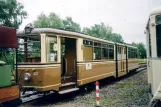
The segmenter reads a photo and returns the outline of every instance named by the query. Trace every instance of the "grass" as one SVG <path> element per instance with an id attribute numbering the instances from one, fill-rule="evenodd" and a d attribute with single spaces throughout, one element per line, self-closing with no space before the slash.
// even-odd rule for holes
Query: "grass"
<path id="1" fill-rule="evenodd" d="M 144 64 L 148 61 L 145 59 L 138 59 L 138 63 L 140 64 Z"/>

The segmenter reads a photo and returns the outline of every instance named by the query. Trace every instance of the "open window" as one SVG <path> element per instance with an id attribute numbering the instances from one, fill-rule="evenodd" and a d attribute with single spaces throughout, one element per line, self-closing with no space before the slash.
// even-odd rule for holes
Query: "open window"
<path id="1" fill-rule="evenodd" d="M 98 42 L 94 42 L 94 54 L 93 52 L 94 56 L 94 60 L 101 60 L 101 50 L 102 44 Z"/>
<path id="2" fill-rule="evenodd" d="M 102 59 L 109 59 L 109 51 L 108 46 L 109 48 L 108 44 L 102 44 Z"/>
<path id="3" fill-rule="evenodd" d="M 19 37 L 18 38 L 18 62 L 32 62 L 30 63 L 37 62 L 41 62 L 41 44 L 40 40 L 41 40 L 39 35 L 29 35 L 31 36 Z"/>
<path id="4" fill-rule="evenodd" d="M 112 45 L 109 45 L 109 58 L 110 60 L 114 60 L 114 45 L 110 44 Z"/>

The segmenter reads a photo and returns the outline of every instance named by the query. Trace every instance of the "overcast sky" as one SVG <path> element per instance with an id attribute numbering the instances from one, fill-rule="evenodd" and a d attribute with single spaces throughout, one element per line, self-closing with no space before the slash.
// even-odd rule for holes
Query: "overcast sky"
<path id="1" fill-rule="evenodd" d="M 82 27 L 89 27 L 95 24 L 102 22 L 109 25 L 113 27 L 113 32 L 120 33 L 125 41 L 126 42 L 131 43 L 132 41 L 139 42 L 144 42 L 145 44 L 145 36 L 144 32 L 146 23 L 148 19 L 149 14 L 152 8 L 156 7 L 161 5 L 161 0 L 19 0 L 17 1 L 23 4 L 25 9 L 28 13 L 29 15 L 27 19 L 25 19 L 19 29 L 23 29 L 25 25 L 34 21 L 41 12 L 45 12 L 43 13 L 48 14 L 51 12 L 54 12 L 60 16 L 60 17 L 65 18 L 66 16 L 70 16 L 72 17 L 74 21 L 78 22 L 81 26 Z"/>

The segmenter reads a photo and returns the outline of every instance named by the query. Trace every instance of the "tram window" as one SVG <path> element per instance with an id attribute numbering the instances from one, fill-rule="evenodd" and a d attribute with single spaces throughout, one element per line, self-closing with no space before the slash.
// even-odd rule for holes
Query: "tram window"
<path id="1" fill-rule="evenodd" d="M 101 48 L 98 47 L 94 47 L 94 59 L 97 60 L 101 60 Z"/>
<path id="2" fill-rule="evenodd" d="M 137 58 L 137 50 L 136 49 L 128 48 L 128 58 Z"/>
<path id="3" fill-rule="evenodd" d="M 30 35 L 32 36 L 23 37 L 25 38 L 18 38 L 18 59 L 17 57 L 18 62 L 40 62 L 41 60 L 41 47 L 40 38 L 39 34 L 38 36 Z"/>
<path id="4" fill-rule="evenodd" d="M 17 57 L 17 61 L 20 62 L 25 62 L 24 49 L 24 43 L 25 45 L 24 40 L 23 38 L 18 38 L 17 43 L 18 41 L 18 50 L 17 48 L 18 52 L 17 55 L 18 53 Z"/>
<path id="5" fill-rule="evenodd" d="M 108 59 L 108 53 L 109 55 L 108 50 L 109 49 L 103 48 L 102 48 L 102 59 Z"/>
<path id="6" fill-rule="evenodd" d="M 94 51 L 93 56 L 94 58 L 92 59 L 97 60 L 101 60 L 101 50 L 102 44 L 98 42 L 94 42 Z"/>
<path id="7" fill-rule="evenodd" d="M 102 59 L 108 59 L 109 55 L 108 46 L 108 44 L 102 44 Z"/>
<path id="8" fill-rule="evenodd" d="M 121 54 L 121 47 L 116 48 L 118 49 L 118 54 Z"/>
<path id="9" fill-rule="evenodd" d="M 109 49 L 109 59 L 114 59 L 114 49 Z"/>
<path id="10" fill-rule="evenodd" d="M 46 40 L 47 44 L 47 62 L 57 62 L 57 37 L 53 36 L 47 36 Z"/>
<path id="11" fill-rule="evenodd" d="M 83 40 L 83 44 L 86 46 L 93 46 L 93 41 Z"/>
<path id="12" fill-rule="evenodd" d="M 161 41 L 160 43 L 161 39 L 161 25 L 157 25 L 156 28 L 156 38 L 157 52 L 157 57 L 161 57 L 161 47 L 160 49 L 161 45 Z"/>
<path id="13" fill-rule="evenodd" d="M 128 58 L 132 58 L 131 56 L 132 52 L 131 54 L 131 50 L 132 49 L 128 48 Z"/>
<path id="14" fill-rule="evenodd" d="M 39 39 L 35 40 L 28 40 L 27 43 L 28 41 L 27 45 L 28 57 L 40 57 L 40 52 L 41 48 L 40 50 L 41 46 L 40 41 Z"/>

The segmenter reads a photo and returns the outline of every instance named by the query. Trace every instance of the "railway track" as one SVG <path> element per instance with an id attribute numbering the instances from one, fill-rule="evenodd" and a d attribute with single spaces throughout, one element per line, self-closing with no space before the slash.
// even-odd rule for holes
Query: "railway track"
<path id="1" fill-rule="evenodd" d="M 24 94 L 23 96 L 21 92 L 21 98 L 23 104 L 33 102 L 31 101 L 37 100 L 41 98 L 50 96 L 51 95 L 55 95 L 53 94 L 59 95 L 57 94 L 56 93 L 52 91 L 49 93 L 45 95 L 41 94 L 34 94 L 34 92 L 30 91 L 31 92 L 26 92 L 25 95 Z M 127 77 L 141 73 L 143 72 L 141 71 L 143 71 L 148 68 L 145 66 L 141 66 L 143 67 L 140 67 L 137 71 L 130 74 L 119 79 L 127 78 Z M 60 98 L 62 102 L 63 101 L 64 101 L 68 99 L 68 98 L 63 100 L 63 99 Z M 116 80 L 117 81 L 112 81 L 114 82 L 118 81 Z M 67 94 L 69 94 L 68 92 Z"/>
<path id="2" fill-rule="evenodd" d="M 26 92 L 25 96 L 24 94 L 23 96 L 21 92 L 21 96 L 22 103 L 27 103 L 32 101 L 43 97 L 46 96 L 53 94 L 55 93 L 52 91 L 49 93 L 44 95 L 42 94 L 35 94 L 34 92 L 30 91 L 28 92 Z"/>

